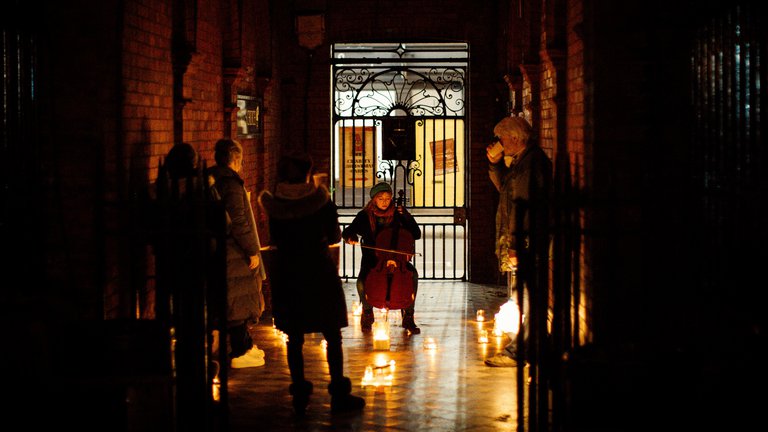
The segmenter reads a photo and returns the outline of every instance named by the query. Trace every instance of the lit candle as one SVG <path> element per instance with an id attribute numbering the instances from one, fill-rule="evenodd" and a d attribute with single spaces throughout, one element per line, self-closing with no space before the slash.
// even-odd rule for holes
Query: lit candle
<path id="1" fill-rule="evenodd" d="M 478 309 L 476 313 L 476 321 L 479 322 L 484 322 L 485 320 L 485 311 L 481 309 Z"/>
<path id="2" fill-rule="evenodd" d="M 427 337 L 425 340 L 424 344 L 424 348 L 428 350 L 434 350 L 438 347 L 437 346 L 435 339 L 431 337 Z"/>
<path id="3" fill-rule="evenodd" d="M 367 366 L 365 370 L 364 375 L 361 381 L 361 385 L 364 386 L 373 385 L 374 380 L 373 373 L 373 367 L 369 365 L 370 366 Z"/>
<path id="4" fill-rule="evenodd" d="M 388 364 L 385 360 L 377 361 L 376 366 L 369 365 L 366 367 L 364 375 L 361 381 L 361 386 L 391 386 L 393 381 L 395 361 L 391 360 Z"/>
<path id="5" fill-rule="evenodd" d="M 213 379 L 212 390 L 212 396 L 214 401 L 218 402 L 220 399 L 220 381 L 217 377 Z"/>
<path id="6" fill-rule="evenodd" d="M 382 322 L 375 322 L 373 325 L 373 350 L 389 350 L 390 346 L 389 323 L 386 321 Z"/>

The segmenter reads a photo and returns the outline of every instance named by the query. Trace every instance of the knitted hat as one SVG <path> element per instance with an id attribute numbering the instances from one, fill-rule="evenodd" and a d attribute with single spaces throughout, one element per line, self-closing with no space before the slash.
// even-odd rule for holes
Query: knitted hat
<path id="1" fill-rule="evenodd" d="M 388 183 L 384 182 L 380 182 L 374 186 L 370 189 L 370 197 L 373 198 L 377 193 L 382 192 L 387 192 L 392 193 L 392 189 L 390 185 Z"/>

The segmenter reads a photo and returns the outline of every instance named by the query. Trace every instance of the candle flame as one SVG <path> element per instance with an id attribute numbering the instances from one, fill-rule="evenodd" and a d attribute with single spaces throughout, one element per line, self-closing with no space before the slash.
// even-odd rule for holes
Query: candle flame
<path id="1" fill-rule="evenodd" d="M 385 357 L 378 357 L 375 365 L 368 365 L 365 370 L 361 383 L 362 387 L 369 386 L 377 387 L 382 386 L 391 386 L 393 381 L 395 366 L 395 360 L 386 361 Z"/>
<path id="2" fill-rule="evenodd" d="M 479 322 L 484 322 L 485 320 L 485 311 L 481 309 L 477 311 L 476 316 L 476 321 Z"/>
<path id="3" fill-rule="evenodd" d="M 489 332 L 485 329 L 482 329 L 479 336 L 478 342 L 481 343 L 485 344 L 489 342 L 488 333 Z"/>
<path id="4" fill-rule="evenodd" d="M 437 344 L 434 338 L 428 336 L 425 340 L 424 344 L 424 348 L 428 350 L 436 350 L 437 348 Z"/>

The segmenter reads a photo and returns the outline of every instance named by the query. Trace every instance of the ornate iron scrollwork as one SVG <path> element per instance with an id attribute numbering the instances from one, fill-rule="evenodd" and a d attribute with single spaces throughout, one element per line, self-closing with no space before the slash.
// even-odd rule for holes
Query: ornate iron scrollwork
<path id="1" fill-rule="evenodd" d="M 433 116 L 444 117 L 463 116 L 465 103 L 463 98 L 465 79 L 463 70 L 451 67 L 440 68 L 432 67 L 424 71 L 406 67 L 394 67 L 379 69 L 354 67 L 338 69 L 336 73 L 335 92 L 339 96 L 334 102 L 335 114 L 341 117 L 387 117 L 392 111 L 401 110 L 414 117 Z"/>

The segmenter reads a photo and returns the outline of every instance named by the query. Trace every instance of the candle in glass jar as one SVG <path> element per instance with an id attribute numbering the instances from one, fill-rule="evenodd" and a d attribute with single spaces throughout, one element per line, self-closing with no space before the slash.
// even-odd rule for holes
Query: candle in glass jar
<path id="1" fill-rule="evenodd" d="M 485 312 L 483 309 L 479 309 L 476 313 L 476 321 L 479 322 L 484 322 L 485 320 Z"/>
<path id="2" fill-rule="evenodd" d="M 479 343 L 489 343 L 488 332 L 486 329 L 482 329 L 480 332 L 480 334 L 478 340 Z"/>

